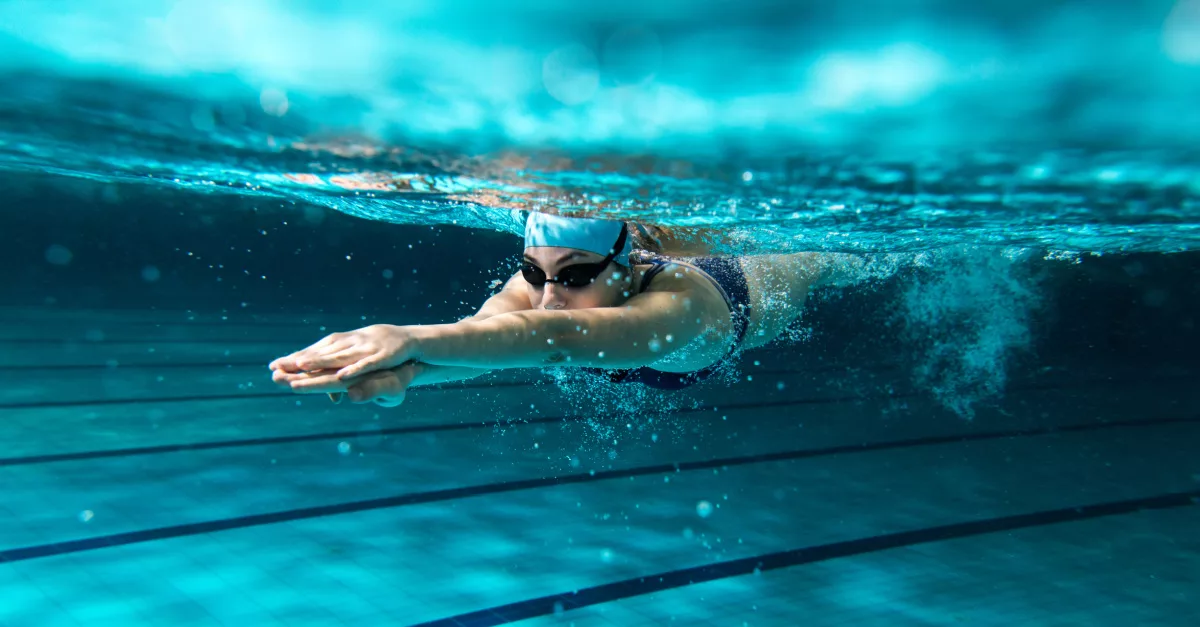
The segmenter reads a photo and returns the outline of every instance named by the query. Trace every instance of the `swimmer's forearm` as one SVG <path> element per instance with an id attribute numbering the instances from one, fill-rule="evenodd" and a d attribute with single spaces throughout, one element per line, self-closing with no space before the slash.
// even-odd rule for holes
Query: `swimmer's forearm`
<path id="1" fill-rule="evenodd" d="M 426 363 L 418 363 L 413 365 L 417 372 L 409 386 L 433 385 L 441 383 L 468 380 L 487 374 L 492 369 L 468 367 L 435 365 Z"/>
<path id="2" fill-rule="evenodd" d="M 501 369 L 508 368 L 541 367 L 557 363 L 559 350 L 554 343 L 555 332 L 549 331 L 546 324 L 538 324 L 523 312 L 502 314 L 484 319 L 468 319 L 451 324 L 424 325 L 416 329 L 419 333 L 420 356 L 416 359 L 422 363 L 443 366 Z"/>
<path id="3" fill-rule="evenodd" d="M 466 320 L 451 324 L 412 327 L 420 347 L 418 361 L 429 364 L 478 368 L 536 368 L 560 365 L 613 368 L 634 367 L 650 363 L 664 356 L 666 345 L 653 343 L 656 337 L 673 334 L 683 339 L 681 330 L 668 328 L 659 321 L 649 320 L 627 312 L 626 308 L 599 308 L 579 311 L 527 311 L 507 313 L 480 320 Z"/>
<path id="4" fill-rule="evenodd" d="M 472 379 L 491 372 L 494 368 L 469 366 L 439 365 L 420 362 L 413 365 L 416 370 L 416 374 L 410 386 L 433 385 L 441 383 Z M 516 276 L 515 274 L 502 291 L 489 298 L 476 314 L 459 322 L 484 320 L 497 315 L 528 309 L 528 299 L 514 287 Z"/>

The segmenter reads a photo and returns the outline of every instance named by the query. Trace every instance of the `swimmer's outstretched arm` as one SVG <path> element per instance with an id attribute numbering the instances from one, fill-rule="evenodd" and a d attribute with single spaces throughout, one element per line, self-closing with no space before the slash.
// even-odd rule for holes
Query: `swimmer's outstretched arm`
<path id="1" fill-rule="evenodd" d="M 410 387 L 471 379 L 489 373 L 491 368 L 445 366 L 414 362 L 409 362 L 396 367 L 396 380 L 387 382 L 386 386 L 400 392 Z M 327 375 L 331 373 L 301 368 L 296 357 L 303 352 L 275 360 L 270 365 L 274 382 L 281 386 L 301 389 L 307 386 L 296 386 L 297 382 L 318 379 L 326 382 L 324 386 L 309 386 L 305 391 L 316 393 L 336 393 L 347 392 L 355 383 L 351 381 L 342 382 Z M 516 275 L 509 280 L 501 291 L 488 298 L 476 313 L 464 320 L 482 320 L 499 314 L 528 309 L 529 302 L 523 291 L 523 284 L 516 281 Z"/>
<path id="2" fill-rule="evenodd" d="M 714 323 L 714 317 L 701 312 L 687 312 L 681 298 L 669 293 L 657 292 L 636 296 L 623 306 L 574 310 L 531 310 L 507 313 L 482 320 L 468 320 L 452 324 L 401 328 L 399 333 L 411 337 L 419 361 L 432 364 L 498 368 L 515 368 L 566 365 L 586 367 L 625 368 L 647 365 L 664 358 L 674 349 L 685 345 Z"/>
<path id="3" fill-rule="evenodd" d="M 658 362 L 710 329 L 729 325 L 725 303 L 713 297 L 685 292 L 654 291 L 633 296 L 624 306 L 563 311 L 530 310 L 502 313 L 483 319 L 470 319 L 450 324 L 410 326 L 376 325 L 348 333 L 335 334 L 285 359 L 303 371 L 337 369 L 336 377 L 344 380 L 411 361 L 440 366 L 495 369 L 564 365 L 615 368 L 637 367 Z M 296 382 L 291 386 L 299 392 L 306 387 L 327 384 L 316 379 Z"/>
<path id="4" fill-rule="evenodd" d="M 421 362 L 411 362 L 407 365 L 413 369 L 413 378 L 409 386 L 429 385 L 446 382 L 471 379 L 490 372 L 492 368 L 482 367 L 437 365 Z M 497 315 L 529 309 L 529 299 L 523 293 L 523 285 L 516 282 L 514 277 L 509 280 L 501 291 L 488 298 L 475 314 L 463 321 L 480 321 Z"/>

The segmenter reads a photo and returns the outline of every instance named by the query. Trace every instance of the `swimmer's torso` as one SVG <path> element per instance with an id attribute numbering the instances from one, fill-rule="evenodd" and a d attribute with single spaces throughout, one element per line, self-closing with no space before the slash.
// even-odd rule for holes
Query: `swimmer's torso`
<path id="1" fill-rule="evenodd" d="M 736 348 L 743 350 L 758 348 L 769 343 L 786 330 L 787 326 L 798 317 L 811 286 L 820 276 L 819 256 L 811 253 L 768 255 L 740 258 L 736 262 L 744 275 L 747 286 L 750 310 L 746 332 Z M 710 329 L 697 340 L 695 350 L 681 351 L 654 365 L 656 369 L 672 372 L 683 372 L 698 364 L 703 367 L 722 359 L 731 347 L 734 337 L 731 317 L 725 317 L 719 325 Z M 722 293 L 687 261 L 691 258 L 657 257 L 673 264 L 653 278 L 646 291 L 686 292 L 724 304 Z M 652 268 L 653 264 L 637 264 L 637 277 Z M 635 263 L 642 256 L 641 251 L 635 251 Z"/>
<path id="2" fill-rule="evenodd" d="M 721 292 L 705 274 L 685 259 L 677 258 L 658 258 L 666 263 L 665 267 L 653 274 L 654 264 L 638 264 L 634 265 L 635 279 L 633 287 L 635 293 L 669 293 L 684 300 L 684 307 L 691 310 L 701 304 L 728 312 L 728 307 Z M 651 368 L 665 372 L 689 372 L 705 368 L 723 359 L 730 351 L 735 338 L 732 316 L 727 313 L 690 342 L 674 350 L 664 358 L 651 364 Z M 648 275 L 653 277 L 647 285 L 643 279 Z"/>

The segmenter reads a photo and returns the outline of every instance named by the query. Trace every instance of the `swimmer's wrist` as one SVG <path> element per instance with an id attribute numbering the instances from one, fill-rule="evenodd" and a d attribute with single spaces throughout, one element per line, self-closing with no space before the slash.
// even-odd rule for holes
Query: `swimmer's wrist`
<path id="1" fill-rule="evenodd" d="M 439 329 L 451 325 L 415 325 L 404 328 L 408 335 L 408 339 L 411 344 L 407 354 L 410 361 L 420 363 L 425 355 L 433 355 L 437 353 L 436 347 L 439 339 L 444 335 Z"/>

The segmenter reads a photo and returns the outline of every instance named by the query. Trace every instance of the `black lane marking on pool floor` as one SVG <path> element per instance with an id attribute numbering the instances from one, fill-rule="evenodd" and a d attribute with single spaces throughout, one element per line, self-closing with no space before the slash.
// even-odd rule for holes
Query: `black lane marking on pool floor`
<path id="1" fill-rule="evenodd" d="M 328 334 L 339 331 L 347 331 L 376 323 L 357 320 L 344 324 L 323 322 L 249 321 L 215 320 L 204 321 L 168 320 L 130 320 L 108 319 L 86 323 L 65 318 L 52 320 L 6 316 L 0 311 L 0 324 L 10 328 L 17 325 L 27 325 L 38 328 L 44 333 L 59 334 L 83 334 L 93 330 L 100 330 L 108 335 L 114 329 L 136 332 L 147 327 L 154 330 L 176 333 L 214 330 L 252 333 L 270 330 L 289 334 L 289 339 L 294 338 L 296 333 Z"/>
<path id="2" fill-rule="evenodd" d="M 186 402 L 203 402 L 227 400 L 277 398 L 325 398 L 320 394 L 300 394 L 282 390 L 274 392 L 230 394 L 135 398 L 95 399 L 45 402 L 39 401 L 0 403 L 0 409 L 46 409 L 114 405 L 131 405 L 162 404 Z M 490 383 L 461 383 L 448 385 L 441 389 L 483 389 L 528 387 L 537 384 L 524 381 L 503 381 Z M 268 380 L 263 387 L 274 387 L 273 383 Z"/>
<path id="3" fill-rule="evenodd" d="M 411 627 L 491 627 L 672 589 L 745 575 L 900 548 L 983 535 L 1134 513 L 1141 511 L 1179 508 L 1200 504 L 1200 489 L 1139 498 L 963 522 L 794 549 L 659 573 L 531 599 L 417 624 Z"/>
<path id="4" fill-rule="evenodd" d="M 461 423 L 423 425 L 366 431 L 346 431 L 286 436 L 278 436 L 150 446 L 0 458 L 0 467 L 83 460 L 218 449 L 282 444 L 337 439 L 348 439 L 475 429 L 495 427 L 500 421 L 474 421 Z M 840 396 L 751 403 L 735 403 L 718 406 L 705 406 L 674 411 L 672 415 L 685 415 L 719 410 L 730 411 L 857 402 L 882 401 L 913 397 L 920 393 L 915 391 L 895 394 L 885 397 Z M 585 420 L 584 416 L 557 416 L 512 420 L 511 425 L 570 423 Z M 1076 386 L 1032 386 L 1014 386 L 1010 393 L 1026 391 L 1045 391 Z M 235 395 L 230 398 L 274 398 L 282 395 L 269 393 L 256 395 L 251 394 Z M 507 387 L 524 387 L 525 383 L 479 384 L 484 388 Z M 1083 382 L 1081 385 L 1112 382 L 1105 380 Z"/>
<path id="5" fill-rule="evenodd" d="M 113 364 L 103 363 L 79 364 L 50 364 L 33 366 L 23 365 L 0 365 L 0 371 L 38 372 L 42 371 L 103 370 L 117 373 L 131 370 L 186 369 L 220 369 L 257 367 L 265 369 L 269 361 L 256 360 L 252 361 L 221 361 L 199 362 L 125 363 L 115 360 Z"/>
<path id="6" fill-rule="evenodd" d="M 36 338 L 16 338 L 0 339 L 0 344 L 30 345 L 41 344 L 53 346 L 66 344 L 84 346 L 104 347 L 123 344 L 137 345 L 154 344 L 174 345 L 179 344 L 193 344 L 227 346 L 292 346 L 295 351 L 317 340 L 311 338 L 300 340 L 276 339 L 255 339 L 251 334 L 246 337 L 238 338 L 226 337 L 222 338 L 128 338 L 93 340 L 82 337 Z"/>
<path id="7" fill-rule="evenodd" d="M 356 317 L 352 320 L 334 321 L 303 321 L 230 319 L 194 320 L 166 319 L 147 320 L 116 318 L 93 320 L 88 323 L 80 322 L 81 318 L 60 317 L 56 319 L 49 319 L 45 316 L 37 314 L 26 316 L 14 316 L 3 311 L 4 307 L 0 305 L 0 324 L 11 326 L 18 324 L 38 325 L 43 327 L 58 326 L 50 330 L 54 333 L 68 326 L 74 331 L 98 328 L 129 327 L 152 327 L 158 329 L 184 330 L 203 328 L 217 328 L 225 330 L 241 327 L 256 329 L 286 328 L 294 332 L 310 331 L 314 333 L 330 333 L 338 331 L 347 331 L 378 323 L 378 321 L 364 321 Z M 89 316 L 88 312 L 79 312 L 79 317 Z M 112 310 L 100 310 L 100 313 L 111 313 Z M 411 324 L 436 324 L 436 322 L 416 323 Z M 60 312 L 47 312 L 52 315 Z M 320 330 L 324 326 L 329 330 Z"/>
<path id="8" fill-rule="evenodd" d="M 350 439 L 494 427 L 499 421 L 473 421 L 454 424 L 438 424 L 352 432 L 346 431 L 288 436 L 278 436 L 177 444 L 171 444 L 91 451 L 0 458 L 0 467 L 83 460 L 230 448 L 281 444 L 334 439 Z M 749 403 L 735 403 L 717 406 L 706 406 L 677 410 L 671 415 L 683 415 L 722 410 L 728 411 L 856 402 L 884 401 L 918 396 L 919 392 L 912 391 L 881 397 L 867 397 L 851 395 Z M 559 416 L 510 420 L 512 425 L 582 422 L 583 416 Z M 530 384 L 521 382 L 491 384 L 454 384 L 456 389 L 468 389 L 476 385 L 480 388 L 523 387 Z M 271 398 L 291 395 L 291 393 L 275 393 L 234 395 L 229 398 Z M 1012 393 L 1030 390 L 1053 390 L 1057 386 L 1014 386 Z M 1092 384 L 1098 381 L 1089 381 L 1085 384 Z M 1104 379 L 1100 383 L 1110 383 Z"/>
<path id="9" fill-rule="evenodd" d="M 249 361 L 166 362 L 141 362 L 125 363 L 118 360 L 111 364 L 105 363 L 48 364 L 42 365 L 8 365 L 0 364 L 0 371 L 37 372 L 41 371 L 100 370 L 119 372 L 134 370 L 180 369 L 194 368 L 199 369 L 261 368 L 265 371 L 272 358 Z M 840 364 L 833 364 L 793 369 L 751 369 L 761 367 L 755 366 L 745 367 L 748 374 L 754 374 L 819 373 L 849 370 L 866 370 L 872 372 L 892 371 L 905 366 L 899 363 L 872 363 L 868 369 L 860 365 Z"/>
<path id="10" fill-rule="evenodd" d="M 156 454 L 293 443 L 334 439 L 350 439 L 494 427 L 501 421 L 476 421 L 453 424 L 438 424 L 365 431 L 345 431 L 287 436 L 281 436 L 135 447 L 103 450 L 0 458 L 0 467 Z M 756 403 L 740 403 L 684 409 L 672 413 L 681 415 L 721 410 L 761 409 L 796 406 L 895 400 L 917 396 L 921 392 L 913 391 L 881 397 L 847 396 L 825 397 Z M 1030 391 L 1044 391 L 1086 386 L 1098 383 L 1116 383 L 1106 379 L 1080 382 L 1064 385 L 1042 385 L 1014 386 L 1010 393 Z M 585 418 L 579 416 L 561 416 L 512 420 L 507 423 L 517 426 L 525 424 L 545 424 L 579 422 Z M 480 389 L 537 385 L 524 382 L 500 382 L 492 384 L 454 384 L 453 389 Z M 292 394 L 276 393 L 230 395 L 228 399 L 276 398 Z M 1157 377 L 1143 381 L 1121 380 L 1122 383 L 1137 383 L 1173 380 L 1178 377 Z M 209 401 L 213 397 L 200 397 Z"/>
<path id="11" fill-rule="evenodd" d="M 201 395 L 135 398 L 88 399 L 61 401 L 27 401 L 0 403 L 0 409 L 43 409 L 128 404 L 133 405 L 163 403 L 218 401 L 246 398 L 269 398 L 304 397 L 292 392 L 283 390 L 276 392 L 211 395 Z M 448 390 L 529 387 L 554 383 L 552 378 L 517 381 L 501 381 L 485 383 L 459 382 L 448 382 L 435 387 L 420 389 L 439 389 Z M 759 370 L 752 374 L 762 376 L 773 376 L 803 374 L 820 374 L 822 371 L 800 370 Z M 264 386 L 274 386 L 268 378 Z M 888 398 L 898 398 L 902 395 L 894 395 Z"/>
<path id="12" fill-rule="evenodd" d="M 72 370 L 108 370 L 117 371 L 139 369 L 180 368 L 262 367 L 265 371 L 268 364 L 281 355 L 263 355 L 256 360 L 234 361 L 223 361 L 214 358 L 207 361 L 189 362 L 147 361 L 136 361 L 128 363 L 118 360 L 110 364 L 108 359 L 89 363 L 59 364 L 0 364 L 0 371 L 25 371 L 30 372 Z M 862 364 L 815 364 L 807 368 L 796 370 L 779 370 L 783 372 L 799 371 L 808 372 L 821 372 L 850 369 L 864 369 Z M 777 359 L 790 356 L 790 352 L 781 348 L 774 349 L 755 349 L 754 355 L 760 359 Z M 875 371 L 896 369 L 905 365 L 898 362 L 870 363 L 870 370 Z M 99 346 L 103 343 L 89 342 L 79 342 L 86 344 Z M 238 358 L 246 358 L 243 354 Z"/>
<path id="13" fill-rule="evenodd" d="M 434 424 L 365 431 L 324 432 L 315 434 L 253 438 L 195 443 L 175 444 L 81 452 L 0 458 L 0 467 L 57 462 L 180 452 L 337 439 L 351 439 L 462 430 L 493 427 L 504 424 L 516 427 L 527 425 L 581 422 L 591 417 L 577 415 L 573 416 L 535 417 L 504 422 L 497 420 Z M 719 410 L 726 411 L 757 409 L 766 409 L 793 406 L 834 403 L 860 399 L 862 397 L 827 397 L 823 398 L 721 405 Z M 708 412 L 715 413 L 713 406 L 678 410 L 671 415 L 682 415 Z"/>
<path id="14" fill-rule="evenodd" d="M 168 315 L 176 317 L 166 322 L 186 323 L 192 321 L 185 316 L 244 316 L 238 320 L 249 322 L 270 322 L 259 317 L 268 316 L 284 317 L 290 320 L 307 316 L 328 316 L 332 318 L 345 319 L 359 324 L 361 319 L 360 314 L 329 313 L 322 311 L 299 314 L 280 312 L 247 313 L 241 308 L 232 306 L 217 310 L 202 310 L 194 308 L 185 308 L 181 309 L 155 305 L 139 307 L 128 307 L 96 305 L 86 307 L 70 305 L 45 305 L 40 299 L 26 303 L 12 302 L 0 303 L 0 312 L 9 312 L 34 314 L 40 317 L 47 314 L 91 316 L 97 313 L 121 313 L 123 321 L 126 316 Z M 154 319 L 157 323 L 163 319 Z M 371 319 L 380 317 L 372 315 Z"/>
<path id="15" fill-rule="evenodd" d="M 1198 422 L 1200 417 L 1170 418 L 1082 424 L 1034 429 L 1011 430 L 963 435 L 930 436 L 919 438 L 722 458 L 690 462 L 670 463 L 556 477 L 518 480 L 398 495 L 394 496 L 184 524 L 11 549 L 0 550 L 0 563 L 22 561 L 113 547 L 293 521 L 397 507 L 448 501 L 527 490 L 634 477 L 726 468 L 736 466 L 849 454 L 1011 438 L 1022 438 L 1123 427 L 1141 427 Z"/>
<path id="16" fill-rule="evenodd" d="M 93 399 L 58 401 L 27 401 L 0 403 L 0 409 L 46 409 L 127 404 L 131 405 L 218 401 L 244 399 L 282 398 L 298 395 L 287 391 L 260 393 L 225 394 L 135 398 Z M 1195 372 L 1135 378 L 1129 377 L 1118 378 L 1104 377 L 1048 384 L 1035 383 L 1024 385 L 1014 385 L 1009 388 L 1010 392 L 1086 387 L 1097 383 L 1122 385 L 1172 381 L 1180 379 L 1191 380 L 1195 378 Z M 500 388 L 522 387 L 549 383 L 548 378 L 533 381 L 516 381 L 489 383 L 448 383 L 441 389 Z M 750 375 L 767 376 L 805 374 L 820 374 L 823 370 L 786 369 L 753 371 Z M 918 395 L 919 391 L 892 394 L 886 397 L 847 396 L 861 401 L 907 398 Z M 274 385 L 268 382 L 263 385 Z"/>

